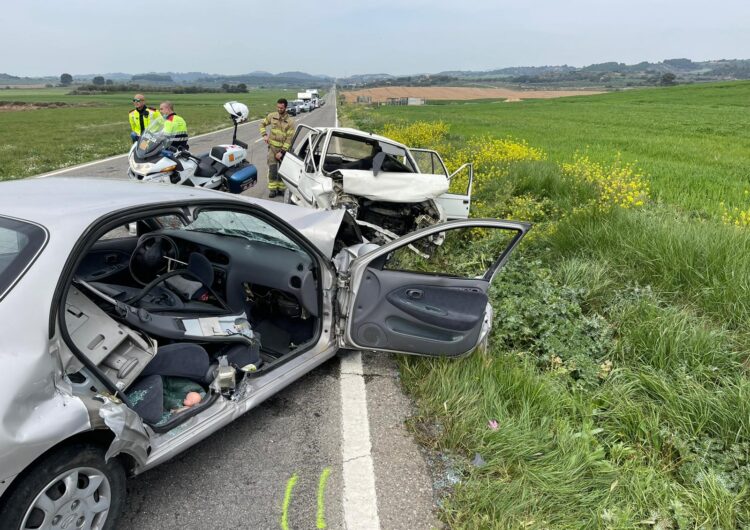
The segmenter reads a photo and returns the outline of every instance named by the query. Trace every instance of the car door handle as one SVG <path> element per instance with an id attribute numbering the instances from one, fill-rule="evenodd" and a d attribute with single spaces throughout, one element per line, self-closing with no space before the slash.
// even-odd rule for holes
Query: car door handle
<path id="1" fill-rule="evenodd" d="M 419 300 L 423 298 L 424 294 L 424 292 L 420 289 L 408 289 L 406 292 L 407 297 L 414 300 Z"/>

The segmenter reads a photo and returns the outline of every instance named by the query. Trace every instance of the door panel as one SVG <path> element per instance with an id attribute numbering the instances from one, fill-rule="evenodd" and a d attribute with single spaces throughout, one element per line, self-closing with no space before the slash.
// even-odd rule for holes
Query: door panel
<path id="1" fill-rule="evenodd" d="M 128 236 L 127 228 L 122 228 L 125 236 L 111 239 L 103 239 L 97 242 L 82 260 L 76 274 L 86 281 L 101 280 L 114 277 L 124 272 L 126 277 L 130 276 L 128 270 L 130 257 L 137 244 L 138 236 Z"/>
<path id="2" fill-rule="evenodd" d="M 473 164 L 469 163 L 463 165 L 454 172 L 448 177 L 451 184 L 454 184 L 454 179 L 458 176 L 466 174 L 467 185 L 465 193 L 445 193 L 436 199 L 443 209 L 447 220 L 462 219 L 467 219 L 470 213 L 471 199 L 473 183 Z"/>
<path id="3" fill-rule="evenodd" d="M 479 337 L 487 304 L 487 280 L 462 280 L 458 286 L 455 278 L 436 278 L 426 282 L 418 275 L 405 272 L 368 269 L 363 281 L 353 316 L 352 329 L 354 338 L 362 347 L 398 351 L 407 351 L 430 355 L 457 356 L 473 348 Z M 385 302 L 369 303 L 365 301 L 384 300 Z"/>
<path id="4" fill-rule="evenodd" d="M 347 347 L 423 355 L 455 357 L 471 351 L 489 332 L 491 309 L 487 299 L 492 279 L 531 226 L 527 223 L 493 220 L 473 219 L 440 224 L 402 237 L 354 260 L 350 268 L 351 300 L 343 310 L 348 316 L 344 341 Z M 412 248 L 420 248 L 420 253 L 412 252 Z"/>
<path id="5" fill-rule="evenodd" d="M 279 174 L 288 186 L 295 190 L 299 187 L 300 180 L 303 174 L 304 170 L 305 159 L 308 154 L 310 144 L 313 137 L 318 134 L 318 131 L 305 125 L 299 125 L 292 140 L 292 145 L 290 149 L 283 158 L 279 168 Z"/>

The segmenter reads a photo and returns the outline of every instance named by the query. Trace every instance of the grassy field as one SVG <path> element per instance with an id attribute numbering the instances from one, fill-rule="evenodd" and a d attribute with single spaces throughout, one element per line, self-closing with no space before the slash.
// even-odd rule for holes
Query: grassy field
<path id="1" fill-rule="evenodd" d="M 401 360 L 403 385 L 416 397 L 420 412 L 411 425 L 424 444 L 443 453 L 461 479 L 442 503 L 441 517 L 452 528 L 665 528 L 750 528 L 750 379 L 747 371 L 750 333 L 750 230 L 721 217 L 721 201 L 746 208 L 748 135 L 741 117 L 750 95 L 750 83 L 727 84 L 650 90 L 574 99 L 513 104 L 454 104 L 420 108 L 347 109 L 344 118 L 388 133 L 407 143 L 417 139 L 446 151 L 451 166 L 469 157 L 478 161 L 473 215 L 533 220 L 535 227 L 492 287 L 491 298 L 496 311 L 490 350 L 453 362 L 407 358 Z M 406 125 L 413 120 L 442 120 L 449 129 L 423 123 Z M 529 143 L 500 140 L 509 136 Z M 575 156 L 585 149 L 590 157 Z"/>
<path id="2" fill-rule="evenodd" d="M 130 146 L 129 129 L 127 114 L 133 107 L 131 93 L 121 93 L 87 96 L 68 95 L 65 89 L 46 89 L 24 90 L 0 90 L 0 180 L 25 177 L 126 152 Z M 295 91 L 257 89 L 245 94 L 147 94 L 148 104 L 157 108 L 160 101 L 169 99 L 174 102 L 176 112 L 185 118 L 191 136 L 227 127 L 232 125 L 221 105 L 225 102 L 233 99 L 249 105 L 252 120 L 274 109 L 277 98 L 295 96 Z M 2 110 L 11 102 L 32 104 L 38 107 L 13 110 Z M 63 106 L 44 108 L 51 103 L 63 104 Z"/>
<path id="3" fill-rule="evenodd" d="M 624 161 L 637 161 L 639 167 L 651 178 L 654 195 L 659 200 L 694 211 L 718 212 L 722 201 L 731 206 L 745 205 L 745 190 L 750 190 L 750 125 L 747 118 L 750 99 L 750 81 L 699 86 L 681 86 L 652 90 L 636 90 L 592 96 L 504 103 L 500 101 L 466 102 L 418 107 L 382 107 L 374 111 L 364 111 L 358 120 L 366 127 L 377 127 L 385 121 L 443 120 L 451 125 L 451 133 L 457 137 L 488 134 L 497 137 L 511 136 L 523 139 L 545 150 L 553 160 L 570 159 L 576 151 L 586 152 L 596 160 L 609 160 L 619 151 Z"/>

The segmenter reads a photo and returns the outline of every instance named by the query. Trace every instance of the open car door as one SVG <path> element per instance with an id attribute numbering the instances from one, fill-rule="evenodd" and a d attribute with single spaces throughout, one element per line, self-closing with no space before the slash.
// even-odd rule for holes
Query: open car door
<path id="1" fill-rule="evenodd" d="M 305 161 L 310 152 L 312 143 L 319 133 L 319 131 L 304 124 L 299 124 L 293 138 L 290 150 L 286 153 L 279 167 L 279 175 L 283 180 L 287 186 L 296 191 L 299 188 L 305 168 Z"/>
<path id="2" fill-rule="evenodd" d="M 339 308 L 342 321 L 339 327 L 344 347 L 433 356 L 457 357 L 471 351 L 488 335 L 492 320 L 492 309 L 488 302 L 488 294 L 492 278 L 502 267 L 513 250 L 531 227 L 528 223 L 487 219 L 453 221 L 433 226 L 402 237 L 353 260 L 349 268 L 348 288 L 339 293 Z M 425 248 L 429 242 L 441 241 L 430 253 L 415 253 L 410 247 Z"/>
<path id="3" fill-rule="evenodd" d="M 467 174 L 467 185 L 464 193 L 444 193 L 435 199 L 442 207 L 447 220 L 464 219 L 469 218 L 473 180 L 473 164 L 469 163 L 463 165 L 450 175 L 439 153 L 433 150 L 410 148 L 409 150 L 421 172 L 438 175 L 444 175 L 452 186 L 454 182 L 454 178 L 464 173 Z"/>

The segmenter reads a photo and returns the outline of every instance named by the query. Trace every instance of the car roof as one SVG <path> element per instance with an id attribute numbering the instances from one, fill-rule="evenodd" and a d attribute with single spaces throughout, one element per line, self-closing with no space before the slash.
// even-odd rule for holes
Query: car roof
<path id="1" fill-rule="evenodd" d="M 0 214 L 36 222 L 46 226 L 63 217 L 74 216 L 82 220 L 92 221 L 108 213 L 131 207 L 173 201 L 196 199 L 227 198 L 227 194 L 192 187 L 147 183 L 124 180 L 93 178 L 52 177 L 48 178 L 14 180 L 0 183 Z"/>
<path id="2" fill-rule="evenodd" d="M 343 220 L 345 210 L 318 210 L 261 199 L 194 187 L 100 178 L 51 177 L 0 182 L 0 215 L 8 216 L 41 224 L 53 233 L 58 232 L 77 239 L 83 230 L 98 219 L 109 213 L 130 208 L 170 202 L 212 199 L 246 204 L 250 203 L 261 207 L 282 219 L 302 233 L 329 258 L 332 254 L 334 238 Z"/>

